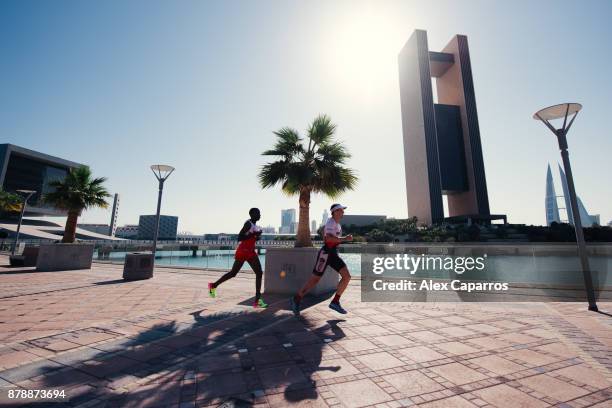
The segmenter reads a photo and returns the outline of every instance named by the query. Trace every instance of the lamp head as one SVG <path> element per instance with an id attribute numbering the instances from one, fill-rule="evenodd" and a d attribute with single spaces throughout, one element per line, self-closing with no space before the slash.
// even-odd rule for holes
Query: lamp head
<path id="1" fill-rule="evenodd" d="M 540 120 L 551 120 L 563 118 L 571 115 L 576 113 L 582 109 L 582 105 L 578 103 L 563 103 L 544 108 L 538 111 L 533 115 L 533 119 Z"/>
<path id="2" fill-rule="evenodd" d="M 175 169 L 174 167 L 166 165 L 161 165 L 157 164 L 159 165 L 152 165 L 151 168 L 156 177 L 159 181 L 165 181 Z"/>

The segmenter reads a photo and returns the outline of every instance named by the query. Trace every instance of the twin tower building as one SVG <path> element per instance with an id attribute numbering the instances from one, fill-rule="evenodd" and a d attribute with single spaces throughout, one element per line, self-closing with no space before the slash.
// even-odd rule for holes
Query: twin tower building
<path id="1" fill-rule="evenodd" d="M 444 221 L 472 221 L 489 222 L 493 219 L 507 219 L 502 215 L 491 215 L 489 204 L 468 44 L 466 36 L 460 35 L 454 36 L 441 52 L 429 51 L 426 31 L 416 30 L 399 53 L 399 72 L 408 213 L 409 217 L 416 216 L 420 224 L 430 224 Z M 437 104 L 434 102 L 432 78 L 436 79 Z M 443 194 L 447 196 L 448 216 L 444 214 Z"/>

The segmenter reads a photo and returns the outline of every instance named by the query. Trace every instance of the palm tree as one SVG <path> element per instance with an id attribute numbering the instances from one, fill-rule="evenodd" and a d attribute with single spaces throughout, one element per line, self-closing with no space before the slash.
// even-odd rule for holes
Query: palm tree
<path id="1" fill-rule="evenodd" d="M 0 212 L 13 213 L 21 211 L 23 200 L 19 195 L 7 192 L 1 189 L 0 190 Z"/>
<path id="2" fill-rule="evenodd" d="M 107 180 L 103 177 L 99 178 L 92 178 L 91 170 L 85 165 L 70 171 L 64 180 L 51 181 L 48 185 L 56 190 L 48 193 L 44 197 L 44 201 L 59 209 L 67 211 L 68 216 L 62 241 L 64 243 L 74 243 L 76 236 L 76 230 L 78 218 L 81 214 L 83 210 L 94 207 L 108 208 L 108 204 L 105 199 L 111 196 L 102 184 Z"/>
<path id="3" fill-rule="evenodd" d="M 327 115 L 319 115 L 312 123 L 308 129 L 308 147 L 304 145 L 297 131 L 288 127 L 284 127 L 274 133 L 278 138 L 273 149 L 265 151 L 261 155 L 272 156 L 279 156 L 279 160 L 264 165 L 259 174 L 259 180 L 262 188 L 268 188 L 281 183 L 283 193 L 290 195 L 299 194 L 299 217 L 298 228 L 295 246 L 300 247 L 312 246 L 309 228 L 309 209 L 311 193 L 322 193 L 333 198 L 348 190 L 353 190 L 358 180 L 353 170 L 343 166 L 350 155 L 342 144 L 334 140 L 334 134 L 336 127 Z"/>

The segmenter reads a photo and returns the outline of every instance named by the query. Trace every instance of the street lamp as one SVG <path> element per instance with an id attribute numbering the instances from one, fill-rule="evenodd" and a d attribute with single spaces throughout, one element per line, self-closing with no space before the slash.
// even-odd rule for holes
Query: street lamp
<path id="1" fill-rule="evenodd" d="M 26 195 L 25 196 L 24 200 L 20 214 L 18 225 L 17 227 L 15 240 L 12 251 L 12 255 L 15 255 L 16 250 L 20 233 L 20 230 L 27 203 L 31 196 L 37 192 L 33 190 L 16 190 L 16 192 Z"/>
<path id="2" fill-rule="evenodd" d="M 594 291 L 588 257 L 586 252 L 586 248 L 574 184 L 569 158 L 567 139 L 566 136 L 582 106 L 581 104 L 575 103 L 564 103 L 545 108 L 540 110 L 533 115 L 534 119 L 542 121 L 557 137 L 567 181 L 570 197 L 571 209 L 573 216 L 578 249 L 586 290 L 589 305 L 588 309 L 592 311 L 598 311 L 595 299 Z M 560 119 L 563 118 L 563 124 L 561 128 L 557 129 L 550 123 L 550 120 Z M 568 124 L 568 117 L 572 117 Z"/>
<path id="3" fill-rule="evenodd" d="M 159 188 L 157 208 L 155 230 L 154 229 L 153 250 L 152 248 L 153 261 L 154 263 L 155 258 L 158 235 L 159 231 L 160 217 L 161 204 L 163 187 L 165 181 L 172 173 L 175 169 L 174 167 L 166 165 L 152 165 L 151 169 L 159 182 Z"/>

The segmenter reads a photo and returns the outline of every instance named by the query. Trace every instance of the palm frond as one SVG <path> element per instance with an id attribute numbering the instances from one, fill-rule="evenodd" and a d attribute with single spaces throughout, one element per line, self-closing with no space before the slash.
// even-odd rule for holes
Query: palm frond
<path id="1" fill-rule="evenodd" d="M 327 115 L 323 114 L 316 117 L 308 129 L 308 136 L 314 143 L 313 147 L 319 145 L 325 144 L 331 140 L 334 134 L 336 129 L 336 125 L 331 122 L 331 118 Z"/>
<path id="2" fill-rule="evenodd" d="M 331 162 L 342 164 L 351 156 L 342 144 L 338 142 L 333 143 L 327 143 L 322 145 L 318 147 L 317 151 L 317 155 L 322 161 Z"/>
<path id="3" fill-rule="evenodd" d="M 278 138 L 273 149 L 264 151 L 262 155 L 282 156 L 287 160 L 295 160 L 297 156 L 305 152 L 301 143 L 301 139 L 298 134 L 297 131 L 288 127 L 284 127 L 273 133 L 278 137 Z"/>
<path id="4" fill-rule="evenodd" d="M 93 178 L 91 171 L 86 165 L 72 170 L 66 176 L 64 180 L 53 180 L 48 185 L 54 189 L 42 198 L 47 203 L 52 205 L 57 208 L 69 211 L 81 211 L 93 207 L 107 208 L 109 204 L 105 199 L 111 196 L 103 185 L 106 181 L 105 177 Z"/>

